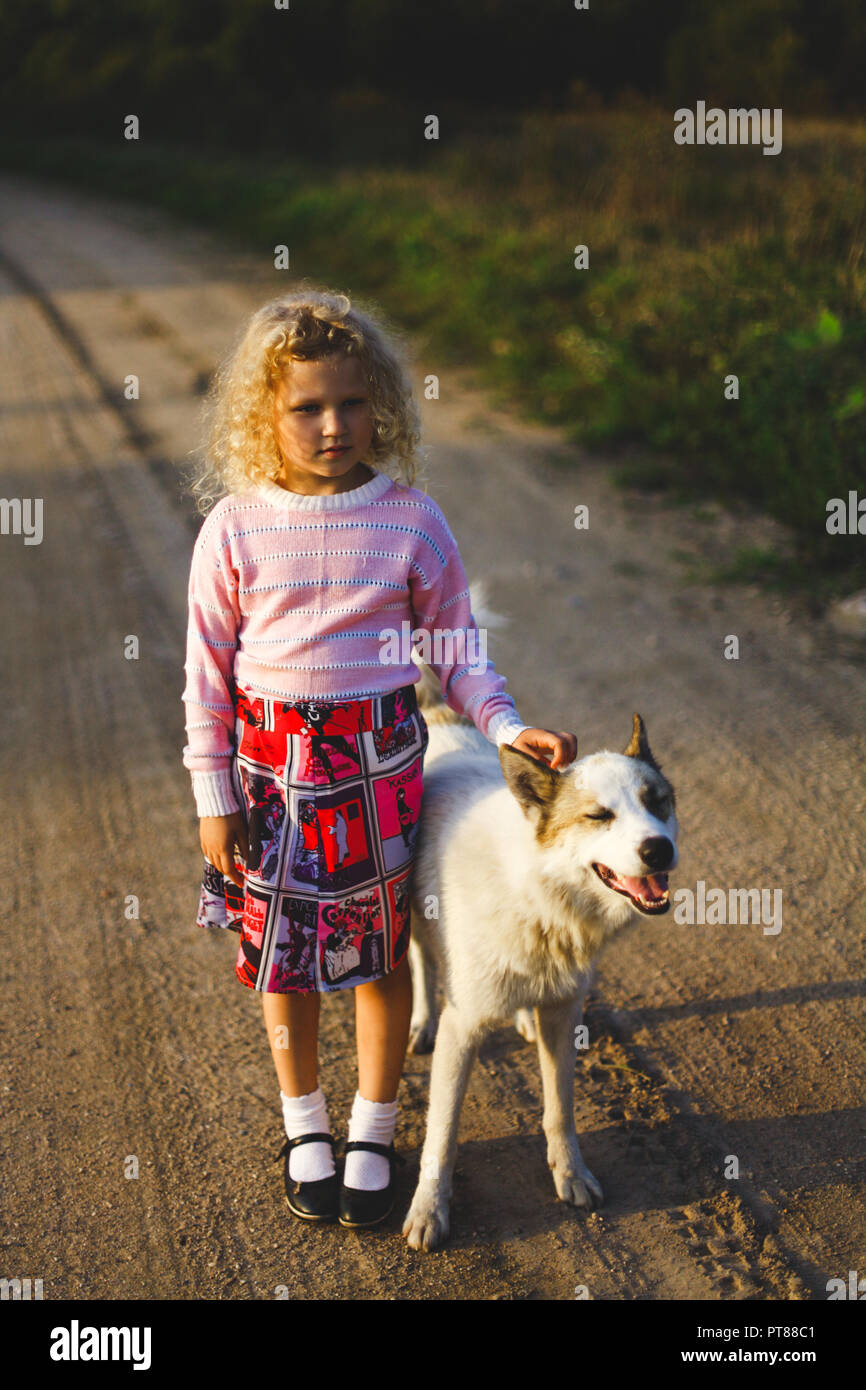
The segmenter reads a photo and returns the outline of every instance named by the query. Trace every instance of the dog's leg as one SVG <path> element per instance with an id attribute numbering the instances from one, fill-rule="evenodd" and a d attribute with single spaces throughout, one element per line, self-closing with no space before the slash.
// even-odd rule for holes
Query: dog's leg
<path id="1" fill-rule="evenodd" d="M 402 1229 L 412 1249 L 431 1250 L 447 1237 L 449 1230 L 449 1209 L 459 1116 L 479 1040 L 466 1026 L 453 1006 L 446 1003 L 441 1016 L 432 1063 L 426 1135 L 421 1157 L 419 1180 Z"/>
<path id="2" fill-rule="evenodd" d="M 583 1002 L 590 981 L 587 977 L 576 996 L 563 1002 L 536 1007 L 535 1014 L 544 1099 L 543 1126 L 547 1142 L 547 1157 L 558 1196 L 563 1200 L 580 1207 L 599 1206 L 603 1201 L 603 1189 L 583 1161 L 575 1126 L 574 1115 L 575 1029 L 582 1019 Z"/>
<path id="3" fill-rule="evenodd" d="M 437 1029 L 436 998 L 437 963 L 435 950 L 429 935 L 429 928 L 418 926 L 417 915 L 413 912 L 409 952 L 413 991 L 413 1002 L 408 1050 L 413 1053 L 427 1053 L 433 1050 Z"/>
<path id="4" fill-rule="evenodd" d="M 513 1019 L 516 1030 L 527 1042 L 532 1043 L 537 1042 L 537 1034 L 535 1025 L 534 1010 L 527 1008 L 521 1008 L 516 1011 Z"/>
<path id="5" fill-rule="evenodd" d="M 513 1020 L 517 1032 L 529 1043 L 536 1043 L 538 1039 L 534 1010 L 530 1008 L 520 1008 L 514 1013 Z M 581 978 L 581 983 L 578 996 L 581 1015 L 577 1018 L 576 1023 L 581 1022 L 583 1004 L 594 977 L 594 966 L 590 965 L 587 971 Z"/>

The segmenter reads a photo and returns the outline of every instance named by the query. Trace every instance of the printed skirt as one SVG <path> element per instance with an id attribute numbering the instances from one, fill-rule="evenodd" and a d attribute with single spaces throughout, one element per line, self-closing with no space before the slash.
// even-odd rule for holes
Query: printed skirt
<path id="1" fill-rule="evenodd" d="M 245 885 L 243 891 L 206 859 L 196 924 L 205 928 L 224 928 L 241 934 L 235 972 L 242 983 L 261 992 L 323 992 L 355 986 L 384 976 L 400 963 L 409 946 L 409 891 L 422 793 L 423 759 L 429 737 L 413 684 L 385 695 L 363 700 L 291 703 L 259 697 L 238 687 L 235 700 L 236 736 L 232 767 L 236 794 L 247 823 L 250 853 L 245 866 L 237 849 L 234 856 Z"/>

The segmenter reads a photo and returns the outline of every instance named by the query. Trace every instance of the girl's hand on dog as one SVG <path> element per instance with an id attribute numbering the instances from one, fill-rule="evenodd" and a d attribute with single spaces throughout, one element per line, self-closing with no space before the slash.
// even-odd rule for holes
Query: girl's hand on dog
<path id="1" fill-rule="evenodd" d="M 511 746 L 543 762 L 548 762 L 551 768 L 555 770 L 569 765 L 577 757 L 577 736 L 569 732 L 556 732 L 540 728 L 530 728 L 522 731 L 514 740 Z"/>
<path id="2" fill-rule="evenodd" d="M 246 822 L 240 810 L 229 815 L 200 818 L 200 843 L 205 858 L 242 890 L 245 885 L 234 860 L 234 849 L 237 844 L 245 864 L 249 855 L 249 846 Z"/>

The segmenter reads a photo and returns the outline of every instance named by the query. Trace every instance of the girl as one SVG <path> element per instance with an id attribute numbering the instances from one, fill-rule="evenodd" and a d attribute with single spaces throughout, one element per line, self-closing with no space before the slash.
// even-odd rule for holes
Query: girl
<path id="1" fill-rule="evenodd" d="M 206 518 L 195 544 L 190 572 L 184 765 L 190 770 L 205 862 L 197 924 L 240 933 L 236 976 L 263 996 L 264 1019 L 283 1100 L 286 1199 L 292 1213 L 311 1221 L 337 1218 L 346 1226 L 372 1226 L 391 1211 L 397 1093 L 408 1040 L 412 996 L 409 969 L 409 880 L 415 847 L 427 730 L 415 698 L 418 669 L 405 652 L 396 662 L 385 631 L 454 632 L 445 654 L 460 653 L 459 637 L 478 642 L 466 579 L 454 538 L 437 504 L 413 486 L 419 429 L 402 343 L 379 314 L 354 307 L 346 295 L 304 289 L 267 304 L 254 315 L 211 387 L 207 462 L 192 485 Z M 486 737 L 564 767 L 576 756 L 576 736 L 525 726 L 494 667 L 451 660 L 433 664 L 449 706 L 470 716 Z M 318 1083 L 317 1036 L 321 993 L 354 988 L 359 1069 L 342 1184 L 338 1184 L 326 1102 Z"/>

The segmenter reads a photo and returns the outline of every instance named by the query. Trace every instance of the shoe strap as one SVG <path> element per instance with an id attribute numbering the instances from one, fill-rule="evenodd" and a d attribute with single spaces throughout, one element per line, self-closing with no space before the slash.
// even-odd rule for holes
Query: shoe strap
<path id="1" fill-rule="evenodd" d="M 291 1139 L 286 1138 L 281 1149 L 276 1157 L 275 1162 L 298 1145 L 309 1142 L 326 1142 L 330 1144 L 333 1151 L 335 1142 L 331 1133 L 316 1132 L 298 1136 Z"/>
<path id="2" fill-rule="evenodd" d="M 287 1140 L 287 1145 L 290 1150 L 298 1145 L 309 1142 L 327 1142 L 333 1147 L 335 1142 L 331 1134 L 327 1133 L 316 1132 L 314 1133 L 304 1134 L 291 1139 Z"/>
<path id="3" fill-rule="evenodd" d="M 371 1151 L 398 1163 L 402 1164 L 406 1161 L 395 1152 L 393 1144 L 387 1146 L 371 1141 L 348 1141 L 344 1147 L 344 1153 L 354 1150 L 360 1150 Z"/>

